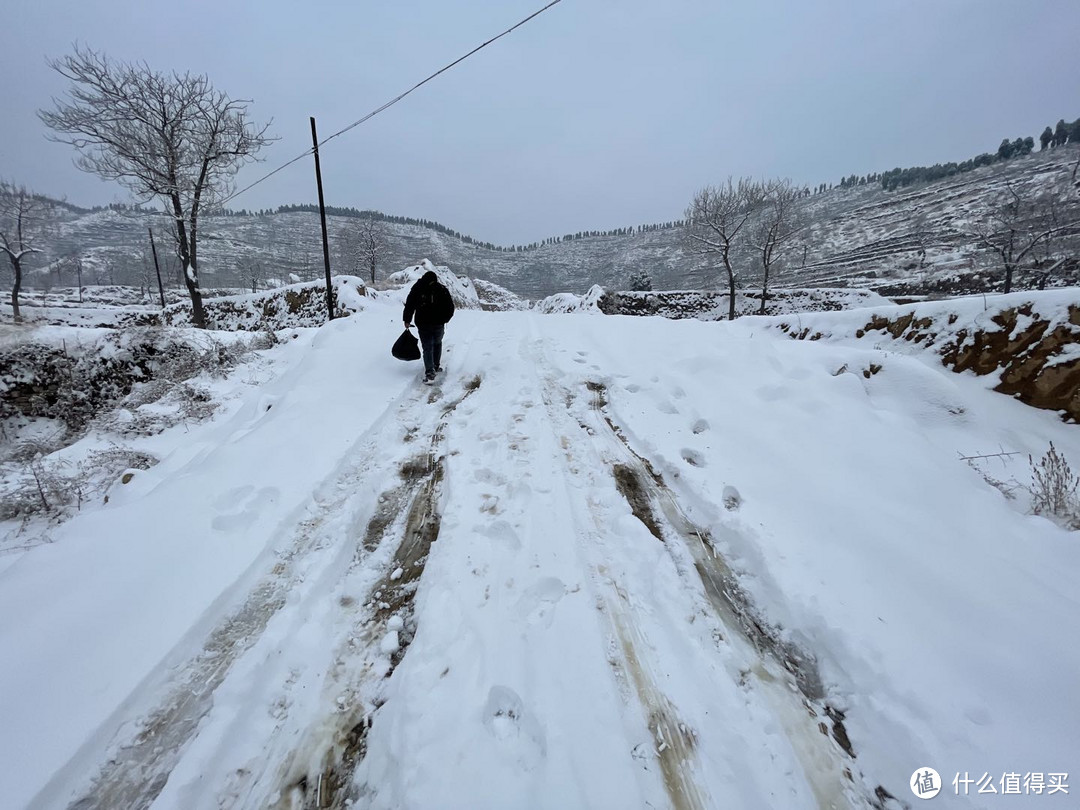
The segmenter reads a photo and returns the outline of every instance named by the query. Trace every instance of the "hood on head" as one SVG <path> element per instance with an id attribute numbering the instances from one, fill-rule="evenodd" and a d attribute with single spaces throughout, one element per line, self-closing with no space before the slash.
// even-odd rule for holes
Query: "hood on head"
<path id="1" fill-rule="evenodd" d="M 420 280 L 425 283 L 428 284 L 438 281 L 437 274 L 433 271 L 429 270 L 422 276 Z"/>

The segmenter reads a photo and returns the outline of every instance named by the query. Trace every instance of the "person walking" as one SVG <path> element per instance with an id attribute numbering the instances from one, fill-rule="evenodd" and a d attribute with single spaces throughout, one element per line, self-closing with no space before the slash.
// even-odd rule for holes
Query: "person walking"
<path id="1" fill-rule="evenodd" d="M 403 318 L 406 329 L 411 328 L 414 319 L 422 349 L 425 371 L 424 383 L 431 384 L 435 379 L 436 374 L 441 372 L 441 356 L 445 325 L 453 317 L 455 306 L 449 290 L 439 282 L 435 272 L 429 270 L 414 284 L 407 297 L 404 308 Z"/>

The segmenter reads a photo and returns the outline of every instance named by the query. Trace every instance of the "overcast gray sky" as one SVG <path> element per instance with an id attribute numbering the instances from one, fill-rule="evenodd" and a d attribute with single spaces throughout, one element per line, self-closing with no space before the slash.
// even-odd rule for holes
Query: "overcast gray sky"
<path id="1" fill-rule="evenodd" d="M 327 203 L 435 220 L 485 241 L 526 244 L 552 235 L 677 219 L 697 187 L 733 175 L 785 177 L 810 185 L 888 168 L 964 159 L 996 148 L 1003 137 L 1038 136 L 1045 125 L 1080 117 L 1080 2 L 1076 0 L 653 0 L 565 0 L 324 149 L 322 156 Z M 126 61 L 144 61 L 157 70 L 203 73 L 234 98 L 250 98 L 255 120 L 273 119 L 272 133 L 280 137 L 239 180 L 243 185 L 310 147 L 309 116 L 316 115 L 321 137 L 337 131 L 541 6 L 547 0 L 423 0 L 330 2 L 326 0 L 7 0 L 0 63 L 0 176 L 83 206 L 130 199 L 122 188 L 74 169 L 71 147 L 50 142 L 36 112 L 67 86 L 45 63 L 70 51 L 75 41 Z M 257 208 L 317 200 L 310 158 L 235 199 L 233 207 Z"/>

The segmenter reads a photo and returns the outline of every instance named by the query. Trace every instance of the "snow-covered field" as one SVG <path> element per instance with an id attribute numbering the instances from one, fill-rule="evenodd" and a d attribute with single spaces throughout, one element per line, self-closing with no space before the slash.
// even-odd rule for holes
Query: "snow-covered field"
<path id="1" fill-rule="evenodd" d="M 1009 499 L 960 457 L 1009 451 L 1040 458 L 1051 444 L 1078 465 L 1080 438 L 1074 425 L 989 390 L 996 380 L 946 371 L 934 354 L 900 354 L 852 340 L 793 341 L 763 320 L 725 322 L 461 310 L 447 328 L 446 374 L 433 388 L 419 385 L 420 368 L 389 357 L 400 328 L 400 298 L 387 293 L 359 312 L 260 352 L 256 376 L 241 366 L 214 389 L 222 404 L 212 421 L 172 428 L 153 439 L 158 464 L 111 488 L 109 502 L 89 504 L 42 545 L 0 558 L 0 774 L 6 808 L 93 808 L 791 808 L 913 805 L 912 772 L 935 767 L 946 783 L 936 803 L 949 807 L 1067 807 L 1080 788 L 1025 794 L 1025 780 L 1075 781 L 1080 748 L 1078 534 L 1031 512 L 1023 486 Z M 1002 795 L 1016 773 L 1021 795 Z M 985 775 L 998 794 L 977 793 Z"/>

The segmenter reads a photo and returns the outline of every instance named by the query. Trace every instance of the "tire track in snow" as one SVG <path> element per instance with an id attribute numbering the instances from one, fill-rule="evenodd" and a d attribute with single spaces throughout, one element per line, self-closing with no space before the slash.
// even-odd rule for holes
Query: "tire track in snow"
<path id="1" fill-rule="evenodd" d="M 735 684 L 757 697 L 757 702 L 782 728 L 816 805 L 823 808 L 880 807 L 888 795 L 872 797 L 864 785 L 856 785 L 852 769 L 854 754 L 843 726 L 843 714 L 827 705 L 814 655 L 785 640 L 762 616 L 712 543 L 708 533 L 688 519 L 676 496 L 646 460 L 634 450 L 607 412 L 604 385 L 582 379 L 583 390 L 569 388 L 558 381 L 561 374 L 543 357 L 543 341 L 537 341 L 530 355 L 543 382 L 548 413 L 556 433 L 562 431 L 570 476 L 587 477 L 579 468 L 595 466 L 609 469 L 615 487 L 650 534 L 662 542 L 691 592 L 702 592 L 711 611 L 711 622 L 734 655 L 725 655 L 724 668 Z M 620 585 L 612 580 L 605 604 L 622 652 L 622 663 L 648 716 L 669 797 L 676 808 L 710 806 L 695 756 L 697 734 L 678 719 L 674 706 L 648 676 L 656 654 L 635 618 L 632 594 L 624 594 Z M 599 538 L 609 532 L 594 513 Z M 574 459 L 571 448 L 583 447 L 587 457 Z M 608 574 L 602 563 L 596 566 L 600 584 Z"/>
<path id="2" fill-rule="evenodd" d="M 677 497 L 646 457 L 638 453 L 608 412 L 605 385 L 587 380 L 589 411 L 576 414 L 582 431 L 607 445 L 609 461 L 617 487 L 634 514 L 660 543 L 681 542 L 689 553 L 702 588 L 731 642 L 733 634 L 751 647 L 759 659 L 748 672 L 784 728 L 820 808 L 880 806 L 889 795 L 880 787 L 873 798 L 857 787 L 851 768 L 856 756 L 844 726 L 844 713 L 829 705 L 815 656 L 784 638 L 761 613 L 713 543 L 709 531 L 693 523 L 682 508 Z M 563 391 L 568 404 L 575 400 L 573 391 Z"/>
<path id="3" fill-rule="evenodd" d="M 466 382 L 461 395 L 443 406 L 427 452 L 408 461 L 399 471 L 402 483 L 380 497 L 380 505 L 364 533 L 363 548 L 373 551 L 387 543 L 396 543 L 391 562 L 372 589 L 348 637 L 341 644 L 323 690 L 328 712 L 308 726 L 300 743 L 291 751 L 279 769 L 278 789 L 268 805 L 274 810 L 321 810 L 345 807 L 356 798 L 352 790 L 352 776 L 365 757 L 373 711 L 380 706 L 380 684 L 391 676 L 404 657 L 416 631 L 412 604 L 433 543 L 438 537 L 442 518 L 438 503 L 445 471 L 442 449 L 448 419 L 458 406 L 481 386 L 481 378 L 477 376 Z M 376 652 L 390 653 L 389 666 L 378 666 Z M 392 645 L 380 646 L 394 633 Z M 434 392 L 428 403 L 438 401 Z"/>
<path id="4" fill-rule="evenodd" d="M 611 609 L 610 604 L 607 613 L 613 624 L 627 670 L 646 713 L 648 726 L 656 745 L 655 752 L 659 761 L 665 787 L 676 810 L 695 810 L 706 807 L 705 798 L 694 777 L 692 767 L 697 735 L 693 729 L 679 719 L 676 708 L 660 689 L 648 663 L 640 657 L 638 650 L 646 650 L 647 646 L 636 626 L 629 621 L 624 609 Z"/>
<path id="5" fill-rule="evenodd" d="M 604 614 L 610 624 L 611 634 L 619 646 L 610 659 L 620 669 L 619 675 L 630 683 L 640 705 L 643 719 L 653 740 L 653 750 L 662 775 L 663 785 L 674 810 L 704 810 L 712 805 L 708 792 L 697 778 L 695 753 L 697 732 L 679 717 L 678 709 L 661 687 L 656 677 L 653 650 L 633 617 L 634 609 L 627 593 L 620 587 L 607 567 L 593 559 L 591 572 Z M 542 397 L 549 422 L 555 435 L 562 437 L 561 445 L 564 452 L 562 462 L 567 480 L 584 478 L 565 428 L 569 426 L 567 413 L 574 401 L 571 392 L 561 387 L 543 356 L 539 341 L 534 340 L 533 345 L 523 350 L 524 359 L 533 363 L 541 380 Z M 603 537 L 611 531 L 592 510 L 588 510 L 593 527 L 584 534 Z"/>
<path id="6" fill-rule="evenodd" d="M 108 808 L 146 808 L 156 800 L 214 702 L 214 694 L 238 660 L 256 644 L 272 618 L 280 611 L 299 584 L 334 566 L 336 553 L 322 527 L 329 517 L 346 509 L 364 478 L 385 475 L 385 471 L 371 465 L 372 450 L 384 440 L 384 434 L 397 429 L 399 416 L 420 405 L 422 393 L 406 389 L 353 445 L 331 485 L 322 484 L 317 491 L 328 490 L 334 494 L 326 500 L 316 500 L 316 512 L 292 530 L 293 536 L 271 569 L 262 575 L 244 598 L 209 634 L 201 650 L 163 684 L 159 682 L 153 689 L 165 696 L 137 721 L 134 732 L 126 722 L 107 744 L 105 757 L 82 794 L 68 805 L 69 810 L 104 810 Z M 63 770 L 58 778 L 67 782 Z"/>

